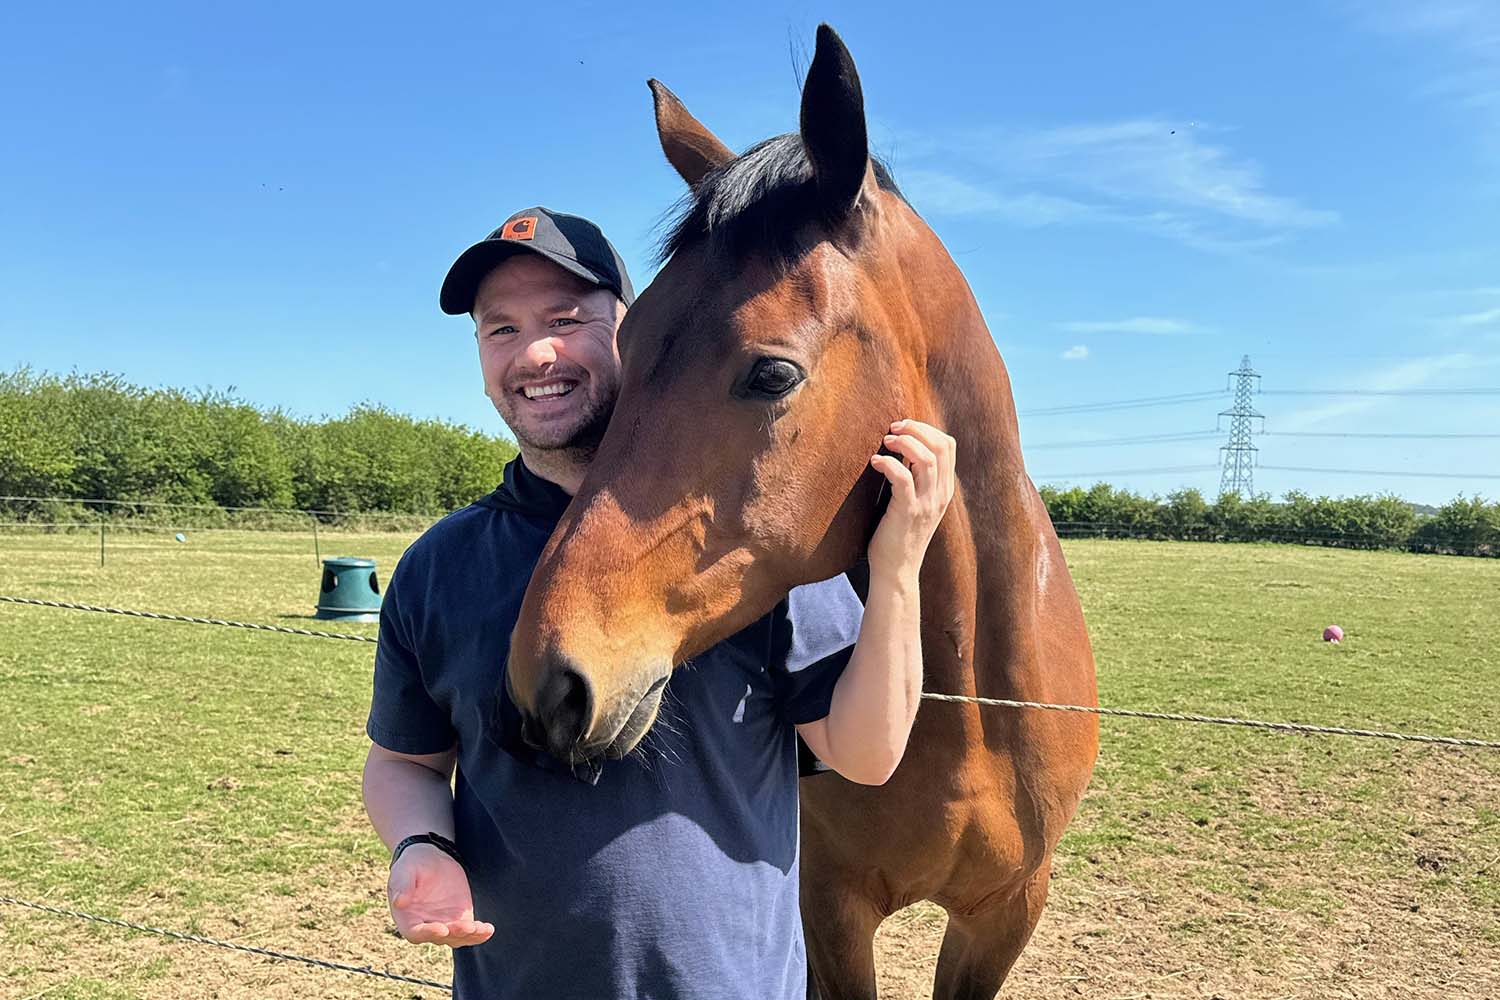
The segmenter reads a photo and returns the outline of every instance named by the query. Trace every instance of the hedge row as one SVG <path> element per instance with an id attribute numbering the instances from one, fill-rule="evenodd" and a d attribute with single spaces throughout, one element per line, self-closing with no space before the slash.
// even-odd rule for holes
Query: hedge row
<path id="1" fill-rule="evenodd" d="M 1264 495 L 1249 499 L 1226 493 L 1211 503 L 1196 489 L 1182 489 L 1163 498 L 1143 496 L 1100 483 L 1089 489 L 1041 487 L 1039 491 L 1061 536 L 1097 535 L 1211 541 L 1284 541 L 1361 548 L 1400 548 L 1418 551 L 1500 555 L 1500 503 L 1489 503 L 1478 497 L 1456 499 L 1429 516 L 1419 516 L 1409 503 L 1395 496 L 1315 497 L 1294 490 L 1278 502 Z"/>
<path id="2" fill-rule="evenodd" d="M 371 511 L 436 512 L 454 509 L 494 488 L 515 448 L 510 442 L 446 422 L 414 419 L 371 404 L 356 406 L 345 416 L 317 421 L 296 418 L 280 410 L 261 410 L 226 393 L 141 388 L 110 374 L 53 376 L 22 369 L 0 374 L 0 495 L 122 498 L 227 507 L 277 507 L 354 512 Z M 56 505 L 5 504 L 11 516 L 61 515 Z"/>
<path id="3" fill-rule="evenodd" d="M 235 507 L 296 508 L 350 513 L 395 512 L 434 514 L 460 507 L 493 488 L 515 448 L 509 441 L 445 422 L 416 420 L 375 405 L 360 405 L 340 418 L 311 421 L 257 408 L 226 393 L 141 388 L 110 374 L 53 376 L 22 369 L 0 374 L 0 495 L 112 498 Z M 1294 491 L 1279 501 L 1225 495 L 1210 503 L 1195 489 L 1149 498 L 1100 483 L 1089 489 L 1040 489 L 1048 510 L 1062 535 L 1114 535 L 1202 540 L 1279 540 L 1359 547 L 1500 554 L 1500 504 L 1460 497 L 1427 517 L 1396 496 L 1316 497 Z M 81 516 L 150 515 L 152 511 L 62 504 L 3 503 L 6 516 L 60 523 Z M 192 522 L 213 524 L 212 511 L 193 511 Z"/>

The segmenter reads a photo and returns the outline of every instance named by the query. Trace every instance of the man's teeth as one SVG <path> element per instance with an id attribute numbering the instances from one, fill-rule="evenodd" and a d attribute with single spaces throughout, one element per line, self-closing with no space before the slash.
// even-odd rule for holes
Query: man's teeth
<path id="1" fill-rule="evenodd" d="M 536 399 L 567 394 L 573 388 L 572 384 L 558 382 L 541 386 L 528 386 L 523 388 L 524 395 L 529 399 Z"/>

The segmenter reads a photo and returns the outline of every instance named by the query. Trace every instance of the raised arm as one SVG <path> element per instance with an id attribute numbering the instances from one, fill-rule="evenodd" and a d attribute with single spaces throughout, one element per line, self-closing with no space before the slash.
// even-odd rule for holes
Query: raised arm
<path id="1" fill-rule="evenodd" d="M 918 421 L 898 421 L 884 440 L 885 448 L 899 456 L 875 455 L 870 464 L 891 482 L 891 501 L 869 545 L 870 584 L 862 624 L 851 658 L 834 689 L 828 717 L 798 726 L 799 733 L 817 758 L 853 782 L 882 785 L 893 774 L 904 753 L 920 700 L 923 671 L 920 629 L 919 573 L 927 547 L 953 496 L 955 485 L 955 442 L 948 434 Z"/>

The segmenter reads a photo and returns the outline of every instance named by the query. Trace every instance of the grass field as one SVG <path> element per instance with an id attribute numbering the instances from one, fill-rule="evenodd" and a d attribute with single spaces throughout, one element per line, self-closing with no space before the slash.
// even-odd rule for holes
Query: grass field
<path id="1" fill-rule="evenodd" d="M 0 893 L 445 981 L 446 952 L 405 945 L 390 934 L 383 901 L 384 853 L 365 823 L 357 794 L 372 646 L 0 604 Z M 1143 722 L 1105 720 L 1096 779 L 1062 851 L 1047 916 L 1003 995 L 1011 998 L 1500 997 L 1500 753 Z M 1089 618 L 1106 705 L 1497 737 L 1500 723 L 1500 561 L 1253 545 L 1078 541 L 1065 546 Z M 211 533 L 177 544 L 159 535 L 112 538 L 105 568 L 88 535 L 0 537 L 0 593 L 307 626 L 319 574 L 307 535 Z M 0 906 L 0 995 L 6 998 L 283 997 L 437 996 L 434 991 L 267 961 Z M 880 941 L 884 997 L 925 997 L 941 932 L 941 912 L 917 906 L 888 920 Z M 373 555 L 387 578 L 407 536 L 339 535 L 324 539 L 323 554 Z M 1342 623 L 1349 639 L 1337 648 L 1317 638 L 1325 623 Z"/>

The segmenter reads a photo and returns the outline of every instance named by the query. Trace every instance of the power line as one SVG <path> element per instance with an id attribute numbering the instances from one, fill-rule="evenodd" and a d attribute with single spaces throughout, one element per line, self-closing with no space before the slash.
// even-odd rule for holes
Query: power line
<path id="1" fill-rule="evenodd" d="M 1320 438 L 1389 439 L 1422 440 L 1500 439 L 1500 433 L 1444 433 L 1318 432 L 1261 431 L 1256 436 Z"/>
<path id="2" fill-rule="evenodd" d="M 1252 437 L 1261 437 L 1365 439 L 1436 440 L 1489 440 L 1500 439 L 1500 433 L 1415 433 L 1393 432 L 1346 432 L 1342 431 L 1308 432 L 1260 430 L 1253 433 Z M 1123 445 L 1179 442 L 1217 438 L 1222 432 L 1215 430 L 1183 432 L 1164 432 L 1155 434 L 1065 441 L 1051 441 L 1025 445 L 1025 450 L 1031 451 Z"/>
<path id="3" fill-rule="evenodd" d="M 1270 471 L 1303 472 L 1308 473 L 1427 478 L 1464 479 L 1489 479 L 1500 480 L 1500 473 L 1459 473 L 1392 470 L 1349 469 L 1314 467 L 1288 467 L 1268 465 L 1259 465 L 1259 469 Z"/>
<path id="4" fill-rule="evenodd" d="M 1094 412 L 1183 404 L 1224 396 L 1228 390 L 1213 390 L 1214 391 L 1189 393 L 1164 396 L 1148 397 L 1093 403 L 1075 404 L 1023 411 L 1019 412 L 1019 416 L 1042 416 L 1069 413 Z"/>
<path id="5" fill-rule="evenodd" d="M 1458 387 L 1452 388 L 1403 389 L 1397 390 L 1362 389 L 1287 389 L 1265 390 L 1259 395 L 1287 395 L 1306 396 L 1310 395 L 1343 396 L 1395 397 L 1412 396 L 1485 396 L 1500 395 L 1500 387 Z"/>
<path id="6" fill-rule="evenodd" d="M 1150 468 L 1114 470 L 1104 470 L 1096 472 L 1057 474 L 1036 474 L 1031 477 L 1035 481 L 1085 479 L 1093 479 L 1112 476 L 1163 474 L 1217 470 L 1220 467 L 1216 464 L 1204 464 Z"/>
<path id="7" fill-rule="evenodd" d="M 1075 413 L 1083 413 L 1187 404 L 1227 395 L 1226 389 L 1209 391 L 1066 405 L 1021 411 L 1018 415 L 1028 417 Z M 1500 396 L 1500 387 L 1451 387 L 1383 390 L 1379 389 L 1349 389 L 1329 388 L 1261 390 L 1254 395 L 1309 396 L 1402 397 L 1440 396 Z"/>
<path id="8" fill-rule="evenodd" d="M 1472 479 L 1487 479 L 1500 480 L 1500 473 L 1458 473 L 1391 470 L 1350 469 L 1264 465 L 1255 465 L 1258 470 L 1273 471 L 1427 478 Z M 1102 479 L 1106 477 L 1197 472 L 1220 469 L 1216 464 L 1129 469 L 1103 470 L 1092 472 L 1083 472 L 1040 474 L 1032 474 L 1033 481 L 1047 481 L 1089 479 Z"/>
<path id="9" fill-rule="evenodd" d="M 1068 442 L 1048 442 L 1024 446 L 1026 450 L 1060 449 L 1130 444 L 1159 443 L 1216 438 L 1220 432 L 1213 430 L 1193 432 L 1165 433 L 1127 437 L 1092 439 Z"/>

